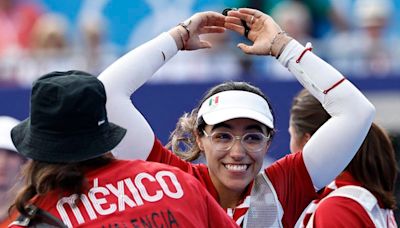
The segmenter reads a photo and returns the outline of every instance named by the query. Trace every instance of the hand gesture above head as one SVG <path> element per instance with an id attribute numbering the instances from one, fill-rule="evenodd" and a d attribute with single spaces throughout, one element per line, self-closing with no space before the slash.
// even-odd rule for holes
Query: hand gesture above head
<path id="1" fill-rule="evenodd" d="M 206 48 L 210 48 L 211 44 L 207 41 L 201 39 L 200 36 L 201 34 L 216 33 L 223 33 L 225 30 L 225 16 L 219 13 L 215 12 L 208 11 L 206 12 L 196 13 L 188 19 L 183 22 L 178 24 L 179 25 L 173 28 L 168 32 L 174 37 L 177 44 L 179 50 L 194 50 Z"/>
<path id="2" fill-rule="evenodd" d="M 238 44 L 238 47 L 244 52 L 248 54 L 263 55 L 270 55 L 277 56 L 282 46 L 287 44 L 291 39 L 282 30 L 278 24 L 268 15 L 258 10 L 247 8 L 242 8 L 238 10 L 230 10 L 227 14 L 225 21 L 225 28 L 226 28 L 239 33 L 240 34 L 246 35 L 245 26 L 244 27 L 241 20 L 245 21 L 249 29 L 248 33 L 246 37 L 253 42 L 252 46 L 241 43 Z"/>

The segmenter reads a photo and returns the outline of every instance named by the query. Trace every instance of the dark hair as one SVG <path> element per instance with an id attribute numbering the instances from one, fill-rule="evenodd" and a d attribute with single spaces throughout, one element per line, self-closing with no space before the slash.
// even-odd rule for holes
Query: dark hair
<path id="1" fill-rule="evenodd" d="M 290 113 L 290 124 L 296 132 L 298 137 L 301 138 L 305 133 L 309 133 L 311 135 L 315 133 L 319 128 L 321 126 L 331 117 L 327 112 L 322 106 L 320 102 L 307 91 L 308 90 L 302 89 L 293 99 L 291 108 Z"/>
<path id="2" fill-rule="evenodd" d="M 380 197 L 385 208 L 396 209 L 396 201 L 394 196 L 395 180 L 397 176 L 397 161 L 396 163 L 394 148 L 388 135 L 384 130 L 374 123 L 373 123 L 365 139 L 357 153 L 345 170 L 349 171 L 357 181 L 363 183 L 364 187 Z"/>
<path id="3" fill-rule="evenodd" d="M 202 130 L 206 127 L 206 124 L 202 117 L 197 121 L 197 114 L 199 109 L 203 102 L 215 94 L 225 91 L 238 90 L 242 91 L 246 91 L 254 93 L 264 98 L 267 102 L 270 108 L 271 113 L 275 121 L 274 113 L 272 109 L 271 104 L 267 96 L 258 88 L 246 82 L 237 82 L 229 81 L 217 85 L 208 90 L 198 104 L 190 113 L 186 113 L 180 117 L 176 125 L 175 130 L 171 133 L 167 147 L 173 149 L 171 150 L 183 159 L 187 161 L 192 161 L 196 159 L 200 156 L 201 151 L 196 142 L 196 138 L 194 133 L 196 132 L 200 135 L 204 135 Z M 272 138 L 275 133 L 275 129 L 270 129 L 268 126 L 267 129 L 270 134 Z"/>
<path id="4" fill-rule="evenodd" d="M 49 192 L 58 189 L 68 192 L 82 194 L 87 184 L 85 173 L 88 170 L 106 165 L 116 159 L 114 157 L 110 152 L 102 156 L 81 162 L 75 163 L 50 163 L 33 160 L 29 160 L 23 168 L 21 173 L 23 178 L 24 185 L 18 194 L 13 204 L 8 211 L 11 211 L 15 208 L 20 213 L 25 216 L 30 217 L 28 213 L 28 207 L 29 201 L 36 195 L 44 195 Z"/>
<path id="5" fill-rule="evenodd" d="M 393 146 L 386 132 L 377 125 L 373 123 L 367 135 L 357 153 L 345 170 L 351 173 L 354 179 L 362 183 L 364 187 L 380 198 L 385 208 L 396 209 L 396 203 L 394 195 L 394 188 L 397 175 L 397 165 Z M 308 91 L 303 89 L 293 100 L 291 111 L 290 123 L 298 135 L 302 136 L 306 133 L 312 134 L 331 117 L 323 108 L 319 101 L 311 95 Z"/>

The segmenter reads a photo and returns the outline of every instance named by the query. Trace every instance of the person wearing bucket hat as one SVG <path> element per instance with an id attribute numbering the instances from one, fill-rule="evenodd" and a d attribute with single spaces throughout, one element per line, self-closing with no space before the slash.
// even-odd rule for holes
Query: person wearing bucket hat
<path id="1" fill-rule="evenodd" d="M 106 92 L 102 82 L 92 75 L 81 71 L 49 72 L 34 82 L 31 94 L 30 111 L 29 117 L 13 128 L 11 134 L 13 142 L 19 153 L 30 159 L 23 171 L 24 185 L 10 210 L 14 213 L 19 212 L 20 217 L 8 226 L 11 227 L 102 227 L 237 227 L 233 220 L 227 216 L 210 194 L 204 189 L 196 178 L 176 168 L 163 164 L 137 160 L 118 160 L 110 152 L 121 142 L 127 130 L 108 121 L 106 106 Z M 198 14 L 199 19 L 210 17 L 216 19 L 205 26 L 222 24 L 225 18 L 209 13 Z M 181 44 L 179 32 L 176 28 L 169 33 Z M 204 25 L 197 28 L 202 29 Z"/>
<path id="2" fill-rule="evenodd" d="M 11 129 L 21 121 L 9 116 L 0 116 L 0 228 L 9 224 L 11 218 L 7 217 L 8 213 L 8 208 L 11 204 L 13 199 L 15 198 L 16 192 L 19 189 L 20 185 L 18 178 L 19 173 L 22 166 L 26 161 L 24 157 L 18 154 L 15 147 L 12 142 L 11 137 Z"/>
<path id="3" fill-rule="evenodd" d="M 67 163 L 80 162 L 98 157 L 108 152 L 116 146 L 125 135 L 126 130 L 112 123 L 108 122 L 105 109 L 106 97 L 102 83 L 93 76 L 85 72 L 79 71 L 68 71 L 66 72 L 52 72 L 41 77 L 33 84 L 30 107 L 30 117 L 23 121 L 12 129 L 11 135 L 15 146 L 20 154 L 28 158 L 43 162 L 56 163 Z"/>
<path id="4" fill-rule="evenodd" d="M 275 133 L 274 114 L 270 102 L 258 88 L 245 82 L 227 82 L 217 85 L 209 90 L 194 109 L 180 118 L 177 127 L 171 136 L 172 148 L 185 150 L 179 156 L 162 146 L 149 125 L 130 100 L 131 94 L 145 82 L 166 62 L 180 50 L 188 50 L 187 45 L 178 46 L 168 34 L 164 33 L 122 57 L 100 74 L 99 79 L 104 83 L 108 98 L 107 104 L 110 119 L 128 129 L 127 135 L 114 150 L 115 155 L 125 158 L 145 159 L 174 166 L 196 177 L 219 203 L 230 217 L 243 227 L 293 227 L 301 214 L 311 201 L 317 197 L 316 192 L 334 179 L 349 163 L 364 139 L 371 125 L 375 112 L 375 108 L 360 91 L 331 66 L 312 53 L 310 44 L 303 46 L 284 33 L 271 17 L 257 10 L 244 8 L 227 12 L 224 27 L 242 34 L 246 34 L 252 45 L 238 44 L 243 53 L 276 57 L 281 64 L 289 69 L 297 79 L 323 106 L 332 117 L 310 140 L 301 152 L 287 155 L 260 172 L 263 160 Z M 196 14 L 176 27 L 192 37 L 196 37 L 201 33 L 196 29 L 201 22 Z M 193 164 L 189 162 L 201 155 L 205 156 L 206 164 Z M 127 148 L 142 148 L 131 154 L 126 154 Z M 246 22 L 249 31 L 245 31 L 242 21 Z"/>
<path id="5" fill-rule="evenodd" d="M 299 220 L 297 227 L 343 227 L 347 226 L 358 227 L 397 227 L 393 212 L 396 206 L 396 202 L 394 192 L 397 173 L 397 164 L 395 156 L 394 148 L 388 135 L 381 127 L 373 123 L 363 143 L 355 156 L 342 173 L 332 182 L 324 188 L 318 199 L 313 201 Z M 330 115 L 323 108 L 321 104 L 307 91 L 303 89 L 293 100 L 290 117 L 291 152 L 294 153 L 302 149 L 311 137 L 324 123 L 330 119 Z"/>

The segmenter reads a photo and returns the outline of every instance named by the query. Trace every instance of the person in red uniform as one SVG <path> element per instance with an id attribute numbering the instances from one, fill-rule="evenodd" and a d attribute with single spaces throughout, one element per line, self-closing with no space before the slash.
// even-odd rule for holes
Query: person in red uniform
<path id="1" fill-rule="evenodd" d="M 132 104 L 130 98 L 132 93 L 151 77 L 157 70 L 180 50 L 190 50 L 194 48 L 192 40 L 200 41 L 205 48 L 211 46 L 199 36 L 204 31 L 197 28 L 207 21 L 201 18 L 196 14 L 174 28 L 181 36 L 182 40 L 177 41 L 166 32 L 123 56 L 98 76 L 104 84 L 108 98 L 107 103 L 110 119 L 128 129 L 127 135 L 114 151 L 115 155 L 122 158 L 133 158 L 164 163 L 174 166 L 196 177 L 234 220 L 239 225 L 249 227 L 293 227 L 303 211 L 311 201 L 317 197 L 316 191 L 332 181 L 349 163 L 361 144 L 371 125 L 375 110 L 372 104 L 348 81 L 337 71 L 310 51 L 310 45 L 303 46 L 285 34 L 271 17 L 257 10 L 244 8 L 237 11 L 229 11 L 225 19 L 225 27 L 246 36 L 252 43 L 251 45 L 239 44 L 239 48 L 248 54 L 275 56 L 281 64 L 290 70 L 306 89 L 312 93 L 332 116 L 332 120 L 321 127 L 321 133 L 313 136 L 302 152 L 288 155 L 261 171 L 263 159 L 271 143 L 275 130 L 273 111 L 269 102 L 258 88 L 242 82 L 229 82 L 220 84 L 208 91 L 197 107 L 190 113 L 185 115 L 178 124 L 177 137 L 187 145 L 188 158 L 203 154 L 208 164 L 193 164 L 181 158 L 162 146 L 146 120 Z M 135 153 L 127 153 L 129 148 L 137 148 Z"/>
<path id="2" fill-rule="evenodd" d="M 32 227 L 43 222 L 58 227 L 217 227 L 237 227 L 233 220 L 229 218 L 210 194 L 205 190 L 197 179 L 179 169 L 163 164 L 138 160 L 116 160 L 110 151 L 119 143 L 126 133 L 126 129 L 108 121 L 106 107 L 106 94 L 103 84 L 94 76 L 81 71 L 69 71 L 65 72 L 53 72 L 43 76 L 34 83 L 32 90 L 30 116 L 12 129 L 11 134 L 13 142 L 19 153 L 31 159 L 23 170 L 24 184 L 11 209 L 20 213 L 20 217 L 8 227 Z M 223 24 L 224 18 L 218 14 L 202 13 L 199 18 L 214 18 L 208 25 Z M 178 32 L 170 31 L 176 40 L 180 40 Z"/>
<path id="3" fill-rule="evenodd" d="M 393 214 L 396 203 L 394 193 L 395 181 L 397 174 L 397 165 L 393 146 L 387 134 L 377 124 L 373 123 L 363 143 L 355 156 L 350 163 L 338 177 L 323 190 L 318 200 L 313 201 L 302 217 L 299 221 L 299 227 L 305 226 L 312 227 L 397 227 Z M 295 153 L 302 150 L 312 135 L 318 134 L 318 129 L 326 122 L 330 119 L 330 115 L 326 112 L 318 101 L 307 90 L 302 90 L 293 100 L 293 104 L 291 110 L 291 114 L 289 131 L 291 136 L 291 151 Z M 348 193 L 346 189 L 357 193 L 360 197 Z M 344 189 L 346 195 L 337 194 Z M 312 215 L 314 220 L 309 220 Z"/>

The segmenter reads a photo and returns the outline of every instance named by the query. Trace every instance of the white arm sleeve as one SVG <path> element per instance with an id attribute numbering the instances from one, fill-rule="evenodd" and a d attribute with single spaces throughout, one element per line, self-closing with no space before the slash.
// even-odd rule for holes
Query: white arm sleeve
<path id="1" fill-rule="evenodd" d="M 331 66 L 308 50 L 304 55 L 299 63 L 295 62 L 306 48 L 293 39 L 287 46 L 278 60 L 291 71 L 296 77 L 299 82 L 319 100 L 324 108 L 333 117 L 322 126 L 318 130 L 307 143 L 303 150 L 303 156 L 306 167 L 316 189 L 319 189 L 325 186 L 340 174 L 352 159 L 358 150 L 370 128 L 375 112 L 375 108 L 353 84 L 346 80 L 341 83 L 325 94 L 323 91 L 331 87 L 344 77 Z"/>
<path id="2" fill-rule="evenodd" d="M 104 84 L 107 97 L 107 101 L 106 105 L 109 121 L 119 125 L 127 129 L 126 135 L 119 145 L 113 150 L 113 154 L 121 159 L 147 159 L 154 143 L 154 134 L 148 123 L 139 111 L 133 105 L 130 98 L 133 92 L 146 82 L 162 65 L 176 54 L 178 50 L 174 39 L 167 33 L 163 33 L 152 40 L 140 46 L 126 54 L 111 65 L 99 75 L 99 79 Z"/>

